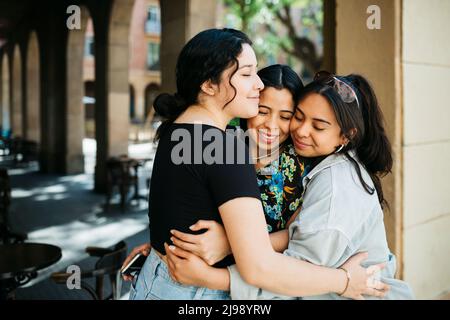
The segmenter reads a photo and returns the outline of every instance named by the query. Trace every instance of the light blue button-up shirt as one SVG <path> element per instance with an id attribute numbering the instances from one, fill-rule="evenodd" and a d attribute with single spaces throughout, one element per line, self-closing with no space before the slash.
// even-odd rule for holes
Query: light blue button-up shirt
<path id="1" fill-rule="evenodd" d="M 413 299 L 412 290 L 405 282 L 395 279 L 396 265 L 396 259 L 391 253 L 388 247 L 383 217 L 383 212 L 379 202 L 377 193 L 369 194 L 364 188 L 360 181 L 355 166 L 344 154 L 333 154 L 326 158 L 313 169 L 302 181 L 305 190 L 302 209 L 296 219 L 289 227 L 289 245 L 284 254 L 318 265 L 333 268 L 337 268 L 352 256 L 360 252 L 368 252 L 369 258 L 363 263 L 364 267 L 380 263 L 386 263 L 386 267 L 381 271 L 380 280 L 391 287 L 385 299 Z M 292 299 L 292 297 L 283 296 L 251 286 L 243 281 L 235 265 L 229 267 L 231 284 L 230 289 L 232 299 Z M 367 185 L 374 189 L 373 183 L 368 173 L 359 162 L 354 152 L 349 152 L 350 156 L 358 162 L 363 178 Z M 324 295 L 307 297 L 301 299 L 346 299 L 333 293 Z"/>

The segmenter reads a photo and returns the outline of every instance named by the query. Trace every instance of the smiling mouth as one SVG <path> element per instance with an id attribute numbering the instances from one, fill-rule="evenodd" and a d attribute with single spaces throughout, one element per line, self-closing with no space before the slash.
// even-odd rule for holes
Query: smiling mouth
<path id="1" fill-rule="evenodd" d="M 260 140 L 267 143 L 271 143 L 275 141 L 279 138 L 279 135 L 269 135 L 263 132 L 260 132 L 258 133 Z"/>
<path id="2" fill-rule="evenodd" d="M 294 140 L 294 142 L 295 146 L 299 148 L 300 149 L 305 149 L 309 147 L 311 147 L 311 145 L 307 144 L 306 144 L 303 142 L 297 141 L 299 140 Z"/>

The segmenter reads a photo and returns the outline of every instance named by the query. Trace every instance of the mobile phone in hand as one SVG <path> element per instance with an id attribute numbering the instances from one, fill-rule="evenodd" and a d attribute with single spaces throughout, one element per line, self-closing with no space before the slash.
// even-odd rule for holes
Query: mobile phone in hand
<path id="1" fill-rule="evenodd" d="M 133 276 L 140 271 L 147 257 L 141 253 L 139 253 L 121 270 L 121 274 L 125 275 L 129 275 Z"/>

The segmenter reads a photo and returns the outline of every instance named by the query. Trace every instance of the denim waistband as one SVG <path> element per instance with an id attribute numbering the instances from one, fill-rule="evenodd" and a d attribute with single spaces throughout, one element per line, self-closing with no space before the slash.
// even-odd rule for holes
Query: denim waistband
<path id="1" fill-rule="evenodd" d="M 147 258 L 143 268 L 144 273 L 144 277 L 148 279 L 153 279 L 157 277 L 164 279 L 164 281 L 173 286 L 175 286 L 179 289 L 183 291 L 188 291 L 193 293 L 194 299 L 201 299 L 202 296 L 220 296 L 224 299 L 229 298 L 229 292 L 220 290 L 214 290 L 206 288 L 201 287 L 184 285 L 173 280 L 170 275 L 167 264 L 162 260 L 154 250 L 150 250 L 150 254 Z"/>

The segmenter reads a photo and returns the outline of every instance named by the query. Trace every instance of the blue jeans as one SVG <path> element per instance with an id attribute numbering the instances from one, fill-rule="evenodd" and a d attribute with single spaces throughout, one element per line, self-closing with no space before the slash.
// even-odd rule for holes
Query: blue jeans
<path id="1" fill-rule="evenodd" d="M 229 291 L 213 290 L 207 288 L 192 286 L 186 286 L 174 281 L 170 276 L 166 263 L 152 250 L 151 250 L 138 276 L 135 276 L 131 286 L 129 299 L 132 300 L 230 300 Z"/>

